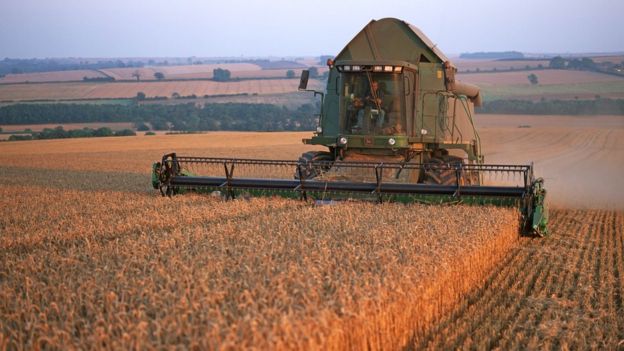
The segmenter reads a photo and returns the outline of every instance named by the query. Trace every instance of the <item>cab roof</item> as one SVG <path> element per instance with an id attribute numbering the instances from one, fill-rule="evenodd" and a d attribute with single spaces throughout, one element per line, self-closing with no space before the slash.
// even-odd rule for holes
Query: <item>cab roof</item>
<path id="1" fill-rule="evenodd" d="M 450 61 L 420 29 L 404 21 L 394 18 L 384 18 L 379 20 L 372 20 L 348 43 L 336 57 L 334 61 L 404 61 L 416 65 L 421 62 L 442 63 Z"/>

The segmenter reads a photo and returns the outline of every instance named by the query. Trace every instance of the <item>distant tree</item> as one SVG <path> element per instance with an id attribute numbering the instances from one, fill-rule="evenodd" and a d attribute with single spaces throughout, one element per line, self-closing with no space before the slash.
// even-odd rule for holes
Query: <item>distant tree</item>
<path id="1" fill-rule="evenodd" d="M 222 82 L 225 81 L 229 81 L 231 76 L 231 72 L 230 71 L 226 69 L 217 68 L 213 70 L 213 80 Z"/>
<path id="2" fill-rule="evenodd" d="M 135 70 L 132 74 L 132 77 L 136 78 L 137 81 L 140 81 L 141 74 L 139 70 Z"/>
<path id="3" fill-rule="evenodd" d="M 137 92 L 136 99 L 136 100 L 141 101 L 146 99 L 146 94 L 143 92 Z"/>
<path id="4" fill-rule="evenodd" d="M 569 60 L 567 64 L 567 68 L 572 69 L 576 69 L 581 70 L 583 67 L 582 61 L 579 59 L 576 58 Z"/>
<path id="5" fill-rule="evenodd" d="M 559 56 L 552 58 L 549 62 L 549 68 L 556 69 L 564 69 L 566 66 L 566 60 Z"/>
<path id="6" fill-rule="evenodd" d="M 34 136 L 30 135 L 10 135 L 8 140 L 11 141 L 17 141 L 28 140 L 32 140 Z"/>
<path id="7" fill-rule="evenodd" d="M 317 78 L 319 74 L 318 71 L 317 67 L 310 67 L 309 70 L 309 74 L 310 78 Z"/>
<path id="8" fill-rule="evenodd" d="M 535 74 L 531 73 L 531 74 L 527 76 L 527 77 L 529 81 L 532 85 L 537 85 L 538 83 L 538 78 Z"/>
<path id="9" fill-rule="evenodd" d="M 163 80 L 165 77 L 163 73 L 161 72 L 156 72 L 155 71 L 154 76 L 157 80 Z"/>
<path id="10" fill-rule="evenodd" d="M 590 58 L 585 57 L 581 59 L 581 63 L 582 69 L 589 70 L 596 70 L 596 65 L 594 61 Z"/>
<path id="11" fill-rule="evenodd" d="M 293 78 L 295 77 L 295 73 L 294 70 L 288 70 L 286 73 L 287 78 Z"/>
<path id="12" fill-rule="evenodd" d="M 99 137 L 113 136 L 114 135 L 112 130 L 110 128 L 106 127 L 103 127 L 96 129 L 94 133 L 94 136 Z"/>
<path id="13" fill-rule="evenodd" d="M 180 94 L 177 92 L 173 92 L 171 96 L 174 99 L 178 99 L 180 98 Z"/>
<path id="14" fill-rule="evenodd" d="M 125 129 L 118 131 L 114 132 L 113 136 L 136 136 L 136 134 L 133 130 L 129 129 Z"/>

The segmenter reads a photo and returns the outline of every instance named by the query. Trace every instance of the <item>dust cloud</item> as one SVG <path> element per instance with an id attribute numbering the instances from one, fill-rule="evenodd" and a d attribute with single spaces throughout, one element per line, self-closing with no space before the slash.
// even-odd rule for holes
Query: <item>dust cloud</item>
<path id="1" fill-rule="evenodd" d="M 486 163 L 527 164 L 534 161 L 536 177 L 544 178 L 547 191 L 547 201 L 551 207 L 588 209 L 586 208 L 624 210 L 624 116 L 534 116 L 502 115 L 478 115 L 475 120 L 480 133 Z"/>

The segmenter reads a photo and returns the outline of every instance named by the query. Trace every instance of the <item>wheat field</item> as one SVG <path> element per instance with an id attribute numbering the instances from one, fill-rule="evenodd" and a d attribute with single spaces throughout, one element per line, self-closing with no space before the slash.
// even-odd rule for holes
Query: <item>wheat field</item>
<path id="1" fill-rule="evenodd" d="M 310 133 L 251 133 L 217 132 L 204 134 L 30 141 L 0 144 L 0 349 L 85 348 L 144 349 L 177 347 L 203 349 L 319 349 L 592 348 L 616 349 L 624 338 L 622 298 L 624 284 L 622 247 L 624 220 L 622 211 L 567 209 L 565 201 L 557 202 L 552 214 L 552 238 L 522 238 L 517 234 L 518 214 L 513 208 L 407 205 L 346 202 L 326 207 L 277 197 L 227 201 L 209 195 L 187 194 L 164 199 L 149 186 L 149 166 L 167 152 L 195 155 L 293 159 L 312 148 L 299 142 Z M 558 168 L 607 149 L 614 160 L 621 156 L 620 121 L 614 117 L 554 118 L 492 116 L 477 119 L 490 160 L 535 158 L 540 172 L 557 172 Z M 562 199 L 554 180 L 546 178 L 551 197 Z M 584 181 L 611 178 L 597 171 Z M 590 138 L 579 144 L 587 124 Z M 602 138 L 601 129 L 614 131 Z M 530 124 L 532 128 L 517 128 L 517 124 Z"/>
<path id="2" fill-rule="evenodd" d="M 397 348 L 424 332 L 491 268 L 517 240 L 515 210 L 491 208 L 485 217 L 472 207 L 446 207 L 433 209 L 425 206 L 357 204 L 317 207 L 293 200 L 257 199 L 228 202 L 193 194 L 169 199 L 143 193 L 40 188 L 35 186 L 1 186 L 3 236 L 0 242 L 2 284 L 0 288 L 0 345 L 16 348 L 62 347 L 147 348 L 174 345 L 215 349 L 234 347 L 266 349 L 326 349 Z"/>
<path id="3" fill-rule="evenodd" d="M 53 100 L 98 99 L 131 98 L 136 97 L 138 92 L 143 92 L 148 97 L 170 97 L 175 93 L 184 96 L 195 95 L 201 97 L 205 95 L 266 94 L 297 92 L 299 81 L 295 79 L 272 79 L 270 80 L 252 80 L 221 82 L 203 80 L 199 81 L 162 81 L 140 82 L 93 83 L 77 82 L 48 83 L 34 84 L 12 84 L 0 85 L 0 101 Z M 319 81 L 310 80 L 310 89 L 322 89 Z"/>
<path id="4" fill-rule="evenodd" d="M 189 152 L 216 155 L 227 151 L 239 155 L 261 157 L 283 152 L 294 156 L 311 147 L 293 144 L 309 133 L 222 133 L 197 135 L 61 140 L 1 144 L 5 164 L 0 167 L 0 263 L 0 348 L 160 348 L 174 345 L 207 349 L 247 348 L 268 349 L 396 349 L 422 336 L 488 273 L 518 241 L 518 212 L 510 208 L 489 208 L 485 217 L 479 208 L 349 202 L 333 206 L 316 206 L 306 202 L 276 198 L 262 198 L 224 202 L 220 198 L 189 194 L 171 199 L 160 197 L 149 185 L 149 161 L 184 144 Z"/>

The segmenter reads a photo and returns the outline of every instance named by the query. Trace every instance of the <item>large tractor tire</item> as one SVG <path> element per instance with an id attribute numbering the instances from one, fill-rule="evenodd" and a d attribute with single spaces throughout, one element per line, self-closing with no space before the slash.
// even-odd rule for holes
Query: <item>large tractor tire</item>
<path id="1" fill-rule="evenodd" d="M 459 157 L 448 155 L 442 155 L 442 156 L 431 158 L 424 165 L 424 177 L 423 182 L 426 184 L 453 185 L 457 185 L 457 180 L 456 167 L 464 164 L 464 160 Z M 469 172 L 463 171 L 460 180 L 460 185 L 480 185 L 479 175 L 475 172 Z"/>
<path id="2" fill-rule="evenodd" d="M 331 164 L 334 160 L 333 156 L 330 152 L 320 151 L 310 151 L 302 154 L 298 161 L 300 171 L 295 169 L 295 179 L 300 179 L 300 174 L 302 179 L 312 179 L 326 172 L 331 168 Z"/>

